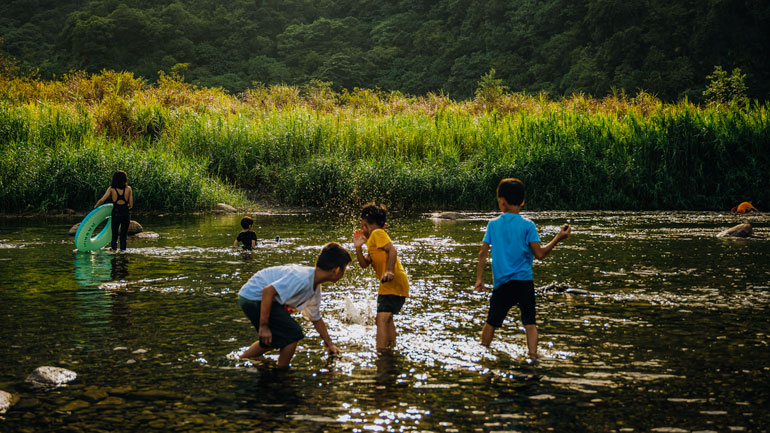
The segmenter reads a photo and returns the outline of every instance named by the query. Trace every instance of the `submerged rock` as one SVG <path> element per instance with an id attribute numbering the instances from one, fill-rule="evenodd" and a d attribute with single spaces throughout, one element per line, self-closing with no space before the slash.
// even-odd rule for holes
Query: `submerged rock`
<path id="1" fill-rule="evenodd" d="M 0 414 L 4 413 L 19 400 L 19 397 L 13 394 L 0 390 Z"/>
<path id="2" fill-rule="evenodd" d="M 573 288 L 566 284 L 555 281 L 547 285 L 536 288 L 537 292 L 545 294 L 552 293 L 564 293 L 576 295 L 589 295 L 590 292 L 580 289 Z"/>
<path id="3" fill-rule="evenodd" d="M 735 226 L 731 228 L 725 230 L 716 235 L 719 237 L 734 237 L 745 238 L 753 236 L 753 229 L 750 223 L 743 223 Z"/>
<path id="4" fill-rule="evenodd" d="M 34 370 L 25 380 L 30 385 L 35 388 L 54 388 L 64 386 L 68 383 L 74 381 L 78 375 L 73 371 L 62 368 L 49 366 L 42 366 Z"/>
<path id="5" fill-rule="evenodd" d="M 134 234 L 134 238 L 139 239 L 157 239 L 159 238 L 159 234 L 155 232 L 142 232 L 135 235 Z"/>

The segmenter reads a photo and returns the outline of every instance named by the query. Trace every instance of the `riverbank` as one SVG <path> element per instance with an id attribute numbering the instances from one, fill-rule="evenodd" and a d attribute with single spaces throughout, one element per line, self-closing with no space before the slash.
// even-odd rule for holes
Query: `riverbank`
<path id="1" fill-rule="evenodd" d="M 668 105 L 643 92 L 632 98 L 617 96 L 596 99 L 579 95 L 556 101 L 541 95 L 507 94 L 456 102 L 443 95 L 408 96 L 369 90 L 335 93 L 321 83 L 311 87 L 276 86 L 256 88 L 234 97 L 216 89 L 199 89 L 168 75 L 151 87 L 127 73 L 106 72 L 98 75 L 73 74 L 58 81 L 11 80 L 0 85 L 0 213 L 44 212 L 69 208 L 81 211 L 98 199 L 116 168 L 127 171 L 136 196 L 137 211 L 178 212 L 209 210 L 222 201 L 239 208 L 255 206 L 254 197 L 283 206 L 349 208 L 371 200 L 382 201 L 396 210 L 494 209 L 494 189 L 500 178 L 514 176 L 527 182 L 529 209 L 723 210 L 750 199 L 761 209 L 770 207 L 770 179 L 761 175 L 770 164 L 770 122 L 767 105 L 704 108 L 685 101 Z"/>

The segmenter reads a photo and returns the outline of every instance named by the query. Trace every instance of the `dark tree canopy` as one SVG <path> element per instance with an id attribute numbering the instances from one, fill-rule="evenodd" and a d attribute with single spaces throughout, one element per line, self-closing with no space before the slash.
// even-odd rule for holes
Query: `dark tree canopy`
<path id="1" fill-rule="evenodd" d="M 113 0 L 6 0 L 0 3 L 0 35 L 4 57 L 16 59 L 20 72 L 38 72 L 44 79 L 76 69 L 94 73 L 104 69 L 131 71 L 151 81 L 180 62 L 190 64 L 184 75 L 189 82 L 239 92 L 257 82 L 265 84 L 305 84 L 313 80 L 331 82 L 334 89 L 375 88 L 413 93 L 443 92 L 454 98 L 472 98 L 478 79 L 492 69 L 511 91 L 546 92 L 554 97 L 579 92 L 600 96 L 620 89 L 632 94 L 642 89 L 669 101 L 685 97 L 701 102 L 707 76 L 718 65 L 729 71 L 738 67 L 745 74 L 749 98 L 767 100 L 770 95 L 770 63 L 766 49 L 770 44 L 770 2 L 753 0 L 684 0 L 628 2 L 609 0 L 466 0 L 413 0 L 391 1 L 351 0 L 139 0 L 128 2 Z"/>

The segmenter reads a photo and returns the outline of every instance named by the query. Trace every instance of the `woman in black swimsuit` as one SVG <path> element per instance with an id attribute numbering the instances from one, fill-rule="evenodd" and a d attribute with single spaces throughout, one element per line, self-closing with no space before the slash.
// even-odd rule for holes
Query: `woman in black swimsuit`
<path id="1" fill-rule="evenodd" d="M 106 191 L 102 198 L 97 202 L 94 208 L 99 206 L 106 201 L 109 196 L 113 205 L 111 219 L 112 237 L 111 248 L 114 252 L 117 248 L 117 244 L 118 234 L 120 237 L 120 250 L 125 252 L 127 234 L 130 221 L 130 210 L 133 206 L 133 194 L 132 189 L 127 183 L 127 175 L 123 170 L 119 170 L 114 173 L 111 185 Z"/>

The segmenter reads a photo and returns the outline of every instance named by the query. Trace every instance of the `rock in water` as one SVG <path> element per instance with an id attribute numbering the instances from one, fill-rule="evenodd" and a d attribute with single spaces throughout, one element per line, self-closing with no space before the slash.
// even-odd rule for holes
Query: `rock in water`
<path id="1" fill-rule="evenodd" d="M 131 235 L 135 235 L 139 233 L 143 232 L 143 227 L 137 221 L 131 220 L 129 224 L 128 233 L 126 234 Z"/>
<path id="2" fill-rule="evenodd" d="M 731 228 L 725 230 L 716 235 L 719 237 L 734 237 L 745 238 L 753 236 L 753 229 L 750 223 L 744 223 L 743 224 L 739 224 Z"/>
<path id="3" fill-rule="evenodd" d="M 13 394 L 0 390 L 0 414 L 4 413 L 19 400 L 19 397 Z"/>
<path id="4" fill-rule="evenodd" d="M 441 212 L 433 214 L 432 213 L 432 218 L 434 219 L 447 220 L 456 220 L 460 218 L 461 214 L 457 212 L 445 211 L 447 212 Z"/>
<path id="5" fill-rule="evenodd" d="M 142 232 L 135 235 L 134 234 L 134 238 L 139 239 L 157 239 L 159 238 L 159 234 L 154 232 Z"/>
<path id="6" fill-rule="evenodd" d="M 24 380 L 33 387 L 36 388 L 54 388 L 66 385 L 66 384 L 75 380 L 78 375 L 73 371 L 62 368 L 49 366 L 43 366 L 36 369 Z"/>
<path id="7" fill-rule="evenodd" d="M 136 221 L 132 220 L 129 222 L 128 235 L 135 235 L 143 232 L 143 228 L 141 224 Z M 69 236 L 75 236 L 80 223 L 78 223 L 71 227 L 69 231 Z"/>
<path id="8" fill-rule="evenodd" d="M 217 203 L 216 206 L 216 210 L 223 213 L 234 213 L 238 211 L 233 207 L 225 203 Z"/>

